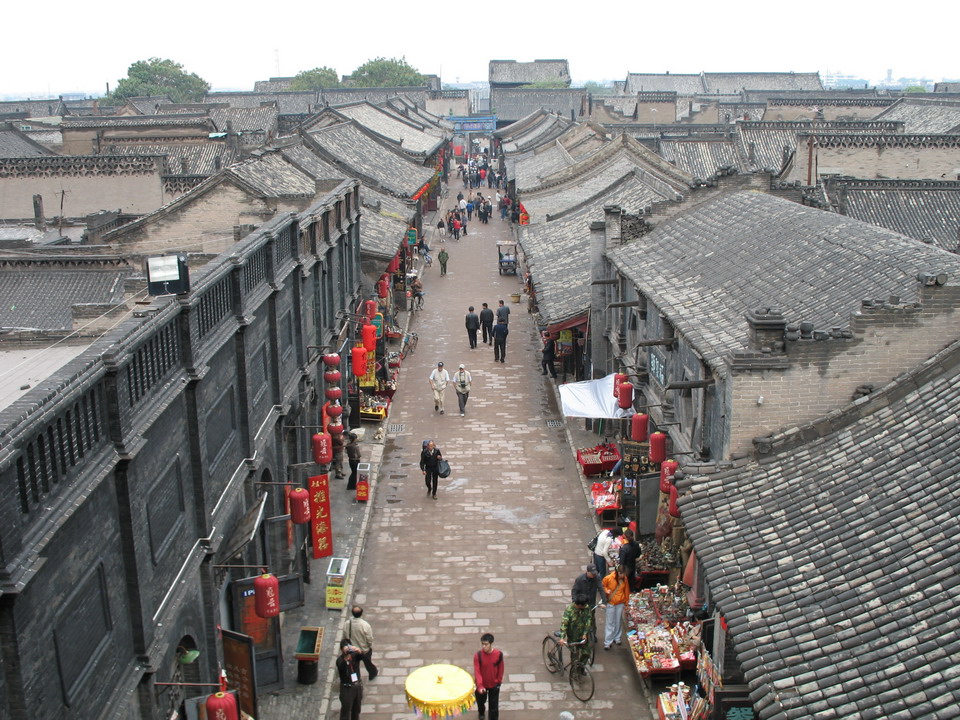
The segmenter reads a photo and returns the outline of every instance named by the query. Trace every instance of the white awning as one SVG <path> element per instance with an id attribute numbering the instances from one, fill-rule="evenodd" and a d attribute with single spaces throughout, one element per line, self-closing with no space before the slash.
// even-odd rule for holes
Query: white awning
<path id="1" fill-rule="evenodd" d="M 560 388 L 561 403 L 564 416 L 569 417 L 604 418 L 623 418 L 632 416 L 634 412 L 632 408 L 626 410 L 619 408 L 617 400 L 613 395 L 614 378 L 615 374 L 610 374 L 605 377 L 597 380 L 563 384 Z"/>

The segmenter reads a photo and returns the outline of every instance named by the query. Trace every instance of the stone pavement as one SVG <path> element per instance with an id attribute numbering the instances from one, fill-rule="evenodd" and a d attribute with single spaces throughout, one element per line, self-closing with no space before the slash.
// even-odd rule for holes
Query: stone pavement
<path id="1" fill-rule="evenodd" d="M 496 239 L 513 239 L 511 226 L 494 216 L 486 226 L 474 220 L 465 239 L 445 242 L 450 258 L 447 276 L 440 277 L 438 263 L 424 273 L 427 307 L 410 318 L 411 329 L 419 334 L 419 347 L 404 363 L 387 424 L 392 428 L 381 446 L 372 438 L 375 426 L 367 425 L 363 459 L 374 462 L 373 499 L 368 508 L 339 497 L 333 507 L 338 524 L 337 555 L 345 554 L 353 534 L 351 600 L 362 605 L 375 633 L 374 660 L 381 672 L 374 682 L 364 681 L 363 717 L 379 720 L 415 717 L 403 695 L 406 674 L 425 664 L 450 663 L 470 671 L 481 633 L 491 631 L 506 657 L 501 709 L 505 718 L 555 719 L 566 709 L 579 719 L 654 717 L 626 646 L 596 655 L 596 696 L 586 704 L 575 699 L 562 676 L 548 674 L 541 659 L 541 639 L 557 627 L 573 581 L 591 557 L 584 545 L 596 531 L 572 447 L 597 442 L 577 427 L 548 427 L 547 420 L 561 420 L 555 381 L 540 374 L 537 331 L 524 303 L 511 303 L 510 295 L 521 290 L 520 277 L 498 275 Z M 315 561 L 306 607 L 284 615 L 287 689 L 261 698 L 260 718 L 338 718 L 339 706 L 333 661 L 344 613 L 324 609 L 325 560 Z M 469 305 L 496 304 L 502 298 L 511 308 L 506 363 L 494 363 L 491 345 L 469 350 L 463 319 Z M 323 624 L 327 627 L 319 683 L 297 686 L 293 650 L 299 625 Z M 474 377 L 466 417 L 460 417 L 453 387 L 446 392 L 446 415 L 435 414 L 427 377 L 440 359 L 452 376 L 462 361 Z M 432 437 L 452 467 L 451 477 L 440 481 L 437 501 L 428 497 L 418 465 L 421 442 Z M 444 206 L 452 206 L 460 184 L 454 177 Z M 440 247 L 433 228 L 427 236 L 434 258 Z"/>

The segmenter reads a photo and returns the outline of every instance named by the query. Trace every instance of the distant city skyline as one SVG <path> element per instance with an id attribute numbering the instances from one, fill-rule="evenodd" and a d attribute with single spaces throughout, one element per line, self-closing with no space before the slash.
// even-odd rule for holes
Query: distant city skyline
<path id="1" fill-rule="evenodd" d="M 0 50 L 0 97 L 44 98 L 73 93 L 101 95 L 125 76 L 130 63 L 154 57 L 173 59 L 211 84 L 214 90 L 252 90 L 255 81 L 328 65 L 344 76 L 372 57 L 403 57 L 423 74 L 439 75 L 444 83 L 486 81 L 490 59 L 567 59 L 575 85 L 625 79 L 628 72 L 660 73 L 739 72 L 819 72 L 860 77 L 875 86 L 888 76 L 937 80 L 960 78 L 960 62 L 953 50 L 952 23 L 927 21 L 942 14 L 943 4 L 919 0 L 895 20 L 865 2 L 837 3 L 824 12 L 802 12 L 784 5 L 773 11 L 768 3 L 745 0 L 733 6 L 695 1 L 682 6 L 682 14 L 673 9 L 637 11 L 637 4 L 616 0 L 603 5 L 604 12 L 567 13 L 545 4 L 513 3 L 501 12 L 496 5 L 479 13 L 404 12 L 394 3 L 372 0 L 361 6 L 296 2 L 285 6 L 275 19 L 230 11 L 223 7 L 172 0 L 161 8 L 106 0 L 95 7 L 74 4 L 56 8 L 55 21 L 39 28 L 35 23 L 35 9 L 19 4 L 8 9 L 11 28 L 32 28 L 30 32 L 10 32 Z"/>

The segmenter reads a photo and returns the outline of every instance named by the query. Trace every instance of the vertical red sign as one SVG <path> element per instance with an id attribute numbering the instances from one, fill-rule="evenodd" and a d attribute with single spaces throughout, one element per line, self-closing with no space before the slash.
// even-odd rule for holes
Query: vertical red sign
<path id="1" fill-rule="evenodd" d="M 311 517 L 311 528 L 313 544 L 313 555 L 315 559 L 333 555 L 333 541 L 330 511 L 329 482 L 327 473 L 309 477 L 308 482 L 310 495 Z"/>

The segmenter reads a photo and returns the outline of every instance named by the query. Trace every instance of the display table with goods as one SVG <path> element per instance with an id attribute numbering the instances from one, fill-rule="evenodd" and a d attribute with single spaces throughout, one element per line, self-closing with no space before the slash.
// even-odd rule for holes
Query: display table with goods
<path id="1" fill-rule="evenodd" d="M 581 448 L 577 450 L 577 459 L 583 470 L 585 476 L 589 477 L 605 472 L 609 472 L 620 461 L 621 457 L 616 445 L 611 443 L 597 445 L 591 448 Z"/>
<path id="2" fill-rule="evenodd" d="M 401 353 L 396 351 L 392 351 L 388 353 L 387 359 L 389 368 L 399 368 L 401 364 L 402 358 Z"/>
<path id="3" fill-rule="evenodd" d="M 593 482 L 591 488 L 591 497 L 593 506 L 597 514 L 601 516 L 601 526 L 606 527 L 616 526 L 619 521 L 619 512 L 622 501 L 622 483 L 618 480 L 609 480 L 602 482 Z"/>
<path id="4" fill-rule="evenodd" d="M 660 720 L 706 720 L 709 709 L 704 699 L 693 694 L 690 686 L 681 682 L 670 686 L 663 692 L 658 695 L 657 709 Z"/>
<path id="5" fill-rule="evenodd" d="M 360 396 L 360 414 L 361 420 L 376 421 L 381 421 L 385 419 L 387 415 L 391 401 L 390 397 L 377 395 L 364 392 Z"/>
<path id="6" fill-rule="evenodd" d="M 657 543 L 653 535 L 640 538 L 641 552 L 637 564 L 637 573 L 638 583 L 641 588 L 653 587 L 658 584 L 667 584 L 671 569 L 679 568 L 679 561 L 675 546 L 670 539 L 661 543 Z"/>
<path id="7" fill-rule="evenodd" d="M 626 608 L 627 636 L 637 670 L 644 680 L 656 675 L 678 676 L 682 669 L 695 669 L 697 656 L 700 646 L 700 622 L 685 620 L 685 608 L 681 619 L 678 615 L 679 603 L 683 602 L 667 585 L 652 589 L 646 589 L 631 595 Z"/>

